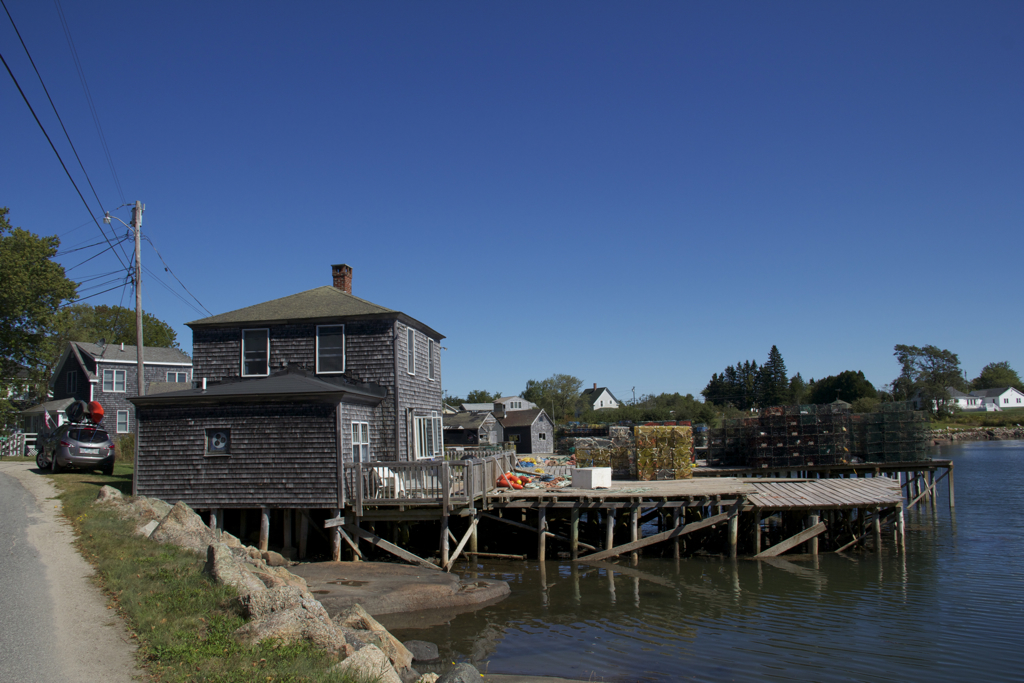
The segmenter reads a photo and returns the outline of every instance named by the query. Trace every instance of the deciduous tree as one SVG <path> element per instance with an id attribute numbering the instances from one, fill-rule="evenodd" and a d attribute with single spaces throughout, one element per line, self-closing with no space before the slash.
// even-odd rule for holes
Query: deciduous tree
<path id="1" fill-rule="evenodd" d="M 948 412 L 949 386 L 962 391 L 967 389 L 967 384 L 962 375 L 957 354 L 931 345 L 920 347 L 905 345 L 896 345 L 893 352 L 901 366 L 901 373 L 893 382 L 893 393 L 896 400 L 909 400 L 917 396 L 920 400 L 923 408 L 930 411 L 937 410 L 941 413 Z"/>
<path id="2" fill-rule="evenodd" d="M 0 211 L 0 381 L 5 383 L 14 377 L 19 367 L 34 367 L 40 363 L 44 339 L 53 331 L 54 316 L 62 304 L 75 298 L 77 285 L 66 277 L 63 267 L 52 260 L 60 244 L 57 236 L 41 237 L 21 228 L 13 228 L 7 219 L 9 208 L 3 207 Z M 9 420 L 10 407 L 6 399 L 1 399 L 0 411 L 6 412 Z M 8 391 L 2 390 L 0 396 L 6 396 Z"/>
<path id="3" fill-rule="evenodd" d="M 842 400 L 852 404 L 856 400 L 863 398 L 877 398 L 877 392 L 874 386 L 866 378 L 863 371 L 844 371 L 835 376 L 828 376 L 816 381 L 807 395 L 807 402 L 815 404 L 823 404 L 830 403 L 836 400 Z"/>
<path id="4" fill-rule="evenodd" d="M 552 419 L 557 421 L 575 417 L 578 408 L 581 404 L 580 395 L 583 381 L 573 376 L 566 374 L 555 374 L 550 377 L 540 381 L 529 379 L 521 397 L 536 404 L 547 411 L 553 411 Z"/>
<path id="5" fill-rule="evenodd" d="M 988 363 L 982 370 L 978 377 L 973 380 L 970 387 L 973 390 L 981 390 L 993 388 L 1013 387 L 1024 392 L 1024 384 L 1016 371 L 1012 369 L 1008 361 Z"/>

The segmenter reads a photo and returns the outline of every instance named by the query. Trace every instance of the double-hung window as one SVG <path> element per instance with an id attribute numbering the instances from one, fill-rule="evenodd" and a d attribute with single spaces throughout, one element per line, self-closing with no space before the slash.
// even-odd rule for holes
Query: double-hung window
<path id="1" fill-rule="evenodd" d="M 443 444 L 441 419 L 435 410 L 430 416 L 418 416 L 414 418 L 415 424 L 415 454 L 417 458 L 431 458 L 443 455 Z"/>
<path id="2" fill-rule="evenodd" d="M 242 331 L 242 377 L 266 376 L 269 374 L 269 329 L 250 329 Z"/>
<path id="3" fill-rule="evenodd" d="M 188 372 L 166 372 L 166 381 L 168 382 L 183 383 L 188 383 Z"/>
<path id="4" fill-rule="evenodd" d="M 431 381 L 435 379 L 435 362 L 434 355 L 436 346 L 433 339 L 428 339 L 428 377 Z"/>
<path id="5" fill-rule="evenodd" d="M 413 328 L 407 328 L 407 370 L 408 374 L 415 374 L 415 336 Z"/>
<path id="6" fill-rule="evenodd" d="M 125 410 L 118 410 L 116 413 L 116 432 L 120 434 L 129 432 L 129 411 Z"/>
<path id="7" fill-rule="evenodd" d="M 105 369 L 103 372 L 103 379 L 102 388 L 104 392 L 116 392 L 121 393 L 126 391 L 126 370 L 115 370 Z"/>
<path id="8" fill-rule="evenodd" d="M 317 331 L 316 350 L 317 354 L 316 363 L 316 373 L 321 374 L 343 373 L 345 369 L 345 325 L 317 325 Z"/>
<path id="9" fill-rule="evenodd" d="M 352 422 L 352 450 L 353 462 L 369 462 L 370 458 L 370 451 L 369 424 L 366 422 Z"/>

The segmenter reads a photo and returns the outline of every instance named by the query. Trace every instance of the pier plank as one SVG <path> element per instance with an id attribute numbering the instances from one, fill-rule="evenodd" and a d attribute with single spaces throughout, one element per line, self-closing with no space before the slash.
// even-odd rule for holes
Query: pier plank
<path id="1" fill-rule="evenodd" d="M 681 527 L 676 527 L 667 531 L 621 545 L 611 549 L 598 552 L 579 558 L 579 562 L 596 561 L 623 554 L 651 545 L 699 530 L 726 521 L 739 511 L 735 507 L 733 511 L 721 513 L 700 521 L 691 523 Z"/>
<path id="2" fill-rule="evenodd" d="M 375 535 L 358 527 L 350 525 L 343 525 L 341 528 L 345 531 L 362 539 L 405 560 L 419 565 L 425 568 L 437 570 L 438 566 L 403 549 L 390 543 Z"/>

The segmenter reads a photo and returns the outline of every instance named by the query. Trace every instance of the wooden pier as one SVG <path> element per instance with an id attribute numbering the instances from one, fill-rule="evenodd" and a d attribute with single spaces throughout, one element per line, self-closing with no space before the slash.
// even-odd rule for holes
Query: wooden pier
<path id="1" fill-rule="evenodd" d="M 346 483 L 350 503 L 324 525 L 335 532 L 335 556 L 340 556 L 341 543 L 346 543 L 357 560 L 364 542 L 416 564 L 449 570 L 460 555 L 509 557 L 509 553 L 479 553 L 480 521 L 500 524 L 536 535 L 536 559 L 546 561 L 552 542 L 567 547 L 567 559 L 586 563 L 628 554 L 634 561 L 641 549 L 668 541 L 674 557 L 680 557 L 688 535 L 713 528 L 722 538 L 719 544 L 730 557 L 769 558 L 803 545 L 806 553 L 817 554 L 823 538 L 827 548 L 842 552 L 858 545 L 882 548 L 884 528 L 889 527 L 898 552 L 904 545 L 904 511 L 924 500 L 934 503 L 937 483 L 948 477 L 951 508 L 953 504 L 952 462 L 936 460 L 907 463 L 872 463 L 773 470 L 734 468 L 697 468 L 692 480 L 614 481 L 609 489 L 549 488 L 514 490 L 495 486 L 499 476 L 516 468 L 515 454 L 506 452 L 470 460 L 403 463 L 356 463 Z M 377 523 L 440 522 L 436 561 L 423 558 L 363 527 Z M 658 533 L 642 537 L 643 524 L 656 522 Z M 457 520 L 460 536 L 453 533 L 451 522 Z M 581 537 L 581 519 L 588 533 Z M 562 532 L 551 525 L 556 517 Z"/>

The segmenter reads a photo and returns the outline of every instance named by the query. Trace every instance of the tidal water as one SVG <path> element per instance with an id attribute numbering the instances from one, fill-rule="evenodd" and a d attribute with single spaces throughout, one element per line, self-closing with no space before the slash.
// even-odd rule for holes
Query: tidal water
<path id="1" fill-rule="evenodd" d="M 944 481 L 936 505 L 915 507 L 907 516 L 907 554 L 897 554 L 890 543 L 881 554 L 822 555 L 816 560 L 758 562 L 746 560 L 641 558 L 635 568 L 622 562 L 621 574 L 570 563 L 496 562 L 460 566 L 461 575 L 508 580 L 513 593 L 506 600 L 428 628 L 394 630 L 398 638 L 435 641 L 448 662 L 469 661 L 485 672 L 557 676 L 595 681 L 1024 681 L 1024 441 L 974 443 L 935 449 L 934 456 L 954 460 L 956 509 L 951 515 Z"/>

